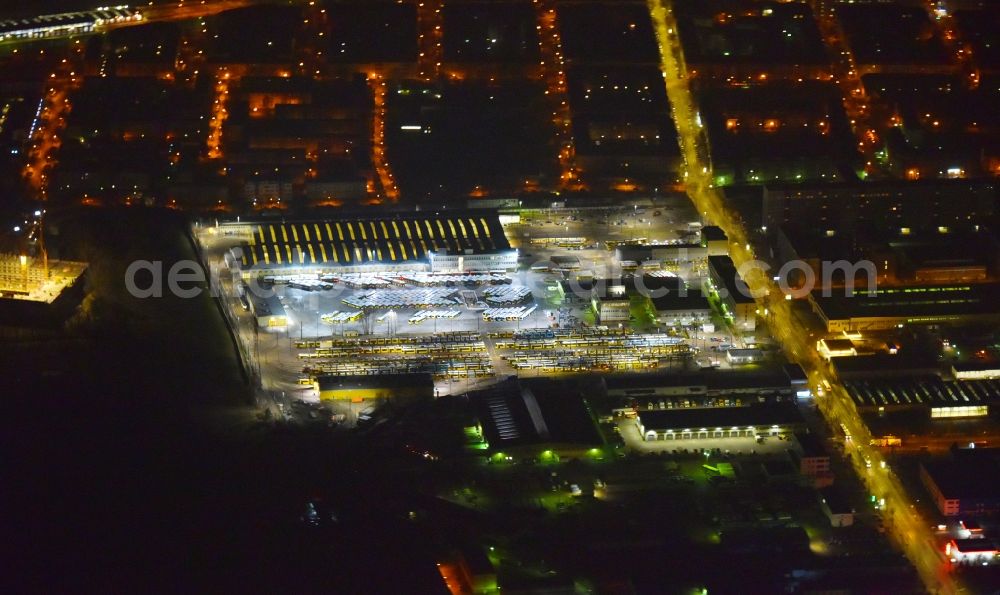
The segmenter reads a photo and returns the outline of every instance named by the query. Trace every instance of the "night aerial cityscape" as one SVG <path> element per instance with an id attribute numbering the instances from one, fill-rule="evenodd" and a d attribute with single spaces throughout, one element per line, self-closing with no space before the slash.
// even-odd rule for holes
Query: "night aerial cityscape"
<path id="1" fill-rule="evenodd" d="M 178 0 L 95 7 L 89 0 L 0 1 L 0 441 L 4 593 L 667 594 L 1000 594 L 1000 0 Z"/>

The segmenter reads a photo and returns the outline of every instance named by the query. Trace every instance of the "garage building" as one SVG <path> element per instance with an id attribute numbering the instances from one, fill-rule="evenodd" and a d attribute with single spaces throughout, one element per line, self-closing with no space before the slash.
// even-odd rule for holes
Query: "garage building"
<path id="1" fill-rule="evenodd" d="M 314 385 L 321 400 L 347 400 L 358 402 L 367 400 L 392 398 L 410 400 L 414 399 L 433 398 L 434 392 L 434 382 L 430 373 L 408 373 L 406 374 L 376 375 L 371 376 L 361 375 L 322 375 L 315 378 Z"/>
<path id="2" fill-rule="evenodd" d="M 637 412 L 636 423 L 640 434 L 644 440 L 679 440 L 694 439 L 772 436 L 796 432 L 805 429 L 805 423 L 796 406 L 790 402 L 743 407 L 688 409 L 648 410 Z"/>
<path id="3" fill-rule="evenodd" d="M 491 211 L 458 211 L 453 213 L 424 215 L 420 213 L 392 214 L 379 217 L 361 216 L 318 221 L 247 223 L 225 227 L 224 233 L 242 236 L 245 241 L 233 250 L 232 259 L 245 277 L 296 274 L 333 274 L 349 272 L 432 271 L 438 272 L 512 270 L 517 267 L 517 251 L 510 247 L 496 213 Z"/>

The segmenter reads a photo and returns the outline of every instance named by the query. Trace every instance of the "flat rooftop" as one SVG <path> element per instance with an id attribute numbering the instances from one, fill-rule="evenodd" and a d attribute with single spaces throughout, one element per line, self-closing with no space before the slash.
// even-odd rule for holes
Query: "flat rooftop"
<path id="1" fill-rule="evenodd" d="M 767 164 L 790 161 L 802 175 L 799 179 L 823 179 L 818 175 L 810 175 L 806 163 L 821 160 L 843 161 L 851 157 L 853 136 L 843 108 L 840 90 L 830 82 L 808 81 L 801 82 L 778 81 L 761 86 L 712 88 L 699 91 L 700 110 L 711 140 L 714 161 L 716 154 L 729 165 L 742 164 L 745 171 L 760 174 Z M 748 181 L 772 182 L 774 177 L 757 179 L 748 174 Z"/>
<path id="2" fill-rule="evenodd" d="M 820 291 L 813 292 L 812 298 L 828 320 L 885 317 L 903 319 L 942 318 L 951 317 L 958 319 L 972 315 L 998 315 L 997 306 L 1000 301 L 1000 283 L 941 286 L 880 287 L 877 291 L 855 290 L 853 297 L 840 292 L 832 292 L 836 295 L 824 297 Z"/>
<path id="3" fill-rule="evenodd" d="M 847 392 L 858 407 L 899 406 L 955 407 L 996 404 L 1000 400 L 1000 380 L 990 379 L 946 382 L 935 376 L 923 377 L 862 380 L 848 380 L 844 382 Z"/>
<path id="4" fill-rule="evenodd" d="M 846 497 L 841 493 L 839 489 L 832 487 L 826 487 L 819 490 L 820 496 L 824 502 L 833 514 L 849 514 L 854 512 L 854 511 Z"/>
<path id="5" fill-rule="evenodd" d="M 51 304 L 67 289 L 75 285 L 86 270 L 89 264 L 81 262 L 55 260 L 48 263 L 49 275 L 45 276 L 44 265 L 40 258 L 28 258 L 23 268 L 20 262 L 20 257 L 15 255 L 0 255 L 0 295 L 4 299 L 10 299 Z"/>
<path id="6" fill-rule="evenodd" d="M 708 256 L 709 269 L 714 273 L 713 277 L 724 286 L 723 287 L 736 304 L 754 303 L 754 298 L 747 294 L 749 289 L 745 284 L 739 274 L 732 259 L 728 256 Z"/>
<path id="7" fill-rule="evenodd" d="M 808 382 L 808 379 L 804 371 L 800 365 L 795 363 L 784 364 L 782 368 L 786 375 L 790 380 L 792 384 L 804 384 Z"/>
<path id="8" fill-rule="evenodd" d="M 805 457 L 819 457 L 830 456 L 822 442 L 815 434 L 806 432 L 796 432 L 795 435 L 796 440 L 801 448 Z"/>
<path id="9" fill-rule="evenodd" d="M 473 393 L 471 400 L 483 423 L 486 436 L 491 445 L 501 447 L 546 443 L 553 444 L 574 444 L 598 446 L 604 443 L 584 400 L 584 395 L 568 381 L 553 379 L 537 379 L 527 380 L 509 379 L 486 390 Z"/>
<path id="10" fill-rule="evenodd" d="M 854 349 L 854 343 L 849 339 L 831 338 L 827 338 L 821 340 L 829 351 L 842 351 Z"/>
<path id="11" fill-rule="evenodd" d="M 1000 362 L 993 361 L 973 360 L 969 360 L 967 361 L 955 362 L 951 365 L 953 370 L 957 372 L 975 372 L 1000 370 Z"/>
<path id="12" fill-rule="evenodd" d="M 431 373 L 405 373 L 403 374 L 358 375 L 321 375 L 316 378 L 320 391 L 361 389 L 372 388 L 406 388 L 421 387 L 433 389 L 434 383 Z"/>
<path id="13" fill-rule="evenodd" d="M 610 375 L 605 378 L 606 386 L 609 391 L 642 391 L 659 387 L 692 387 L 691 393 L 719 390 L 757 390 L 763 392 L 778 392 L 790 390 L 791 384 L 789 376 L 782 370 L 772 372 L 762 371 L 714 371 L 686 374 L 653 373 L 649 374 L 620 374 Z"/>
<path id="14" fill-rule="evenodd" d="M 380 217 L 346 217 L 320 221 L 253 224 L 251 234 L 242 245 L 241 265 L 248 268 L 268 266 L 289 267 L 323 265 L 350 265 L 373 262 L 390 262 L 423 261 L 430 253 L 469 254 L 494 253 L 511 249 L 495 212 L 477 211 L 455 212 L 436 214 L 407 213 Z"/>
<path id="15" fill-rule="evenodd" d="M 961 456 L 952 460 L 926 461 L 921 463 L 924 470 L 931 478 L 946 499 L 1000 499 L 1000 464 L 994 459 L 988 459 L 978 458 L 973 461 L 964 461 Z"/>
<path id="16" fill-rule="evenodd" d="M 710 309 L 710 305 L 708 299 L 702 295 L 701 291 L 696 289 L 687 289 L 685 295 L 681 296 L 679 292 L 671 291 L 665 295 L 651 298 L 654 309 L 659 312 L 680 311 L 693 311 Z"/>
<path id="17" fill-rule="evenodd" d="M 644 410 L 637 413 L 640 422 L 646 430 L 675 430 L 707 428 L 723 428 L 757 426 L 784 426 L 805 423 L 796 406 L 790 403 L 762 405 L 743 407 L 727 407 L 692 409 Z"/>
<path id="18" fill-rule="evenodd" d="M 955 547 L 958 551 L 963 553 L 984 552 L 992 552 L 997 550 L 997 544 L 993 540 L 978 538 L 972 538 L 968 539 L 959 539 L 953 540 Z"/>

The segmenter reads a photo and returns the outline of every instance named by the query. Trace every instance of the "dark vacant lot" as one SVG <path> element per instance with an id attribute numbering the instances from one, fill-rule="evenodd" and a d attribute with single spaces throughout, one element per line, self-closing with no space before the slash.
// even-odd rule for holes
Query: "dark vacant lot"
<path id="1" fill-rule="evenodd" d="M 198 589 L 251 592 L 339 585 L 340 592 L 392 592 L 392 576 L 413 576 L 418 585 L 434 568 L 433 562 L 405 549 L 422 542 L 394 524 L 397 517 L 388 513 L 359 530 L 351 521 L 359 516 L 336 511 L 345 521 L 335 530 L 306 527 L 299 520 L 307 501 L 316 495 L 352 491 L 360 484 L 372 486 L 383 495 L 399 477 L 368 466 L 356 474 L 343 467 L 351 461 L 366 461 L 332 435 L 303 428 L 278 428 L 255 420 L 223 320 L 208 295 L 195 299 L 170 298 L 138 300 L 128 295 L 123 284 L 125 267 L 134 259 L 163 260 L 165 269 L 179 259 L 194 257 L 182 218 L 168 211 L 91 211 L 60 220 L 49 244 L 64 257 L 84 259 L 92 263 L 87 295 L 79 315 L 62 330 L 27 333 L 4 328 L 0 376 L 3 415 L 0 419 L 0 455 L 4 459 L 2 517 L 5 552 L 2 592 L 177 592 Z M 365 570 L 380 566 L 389 570 L 381 576 Z"/>

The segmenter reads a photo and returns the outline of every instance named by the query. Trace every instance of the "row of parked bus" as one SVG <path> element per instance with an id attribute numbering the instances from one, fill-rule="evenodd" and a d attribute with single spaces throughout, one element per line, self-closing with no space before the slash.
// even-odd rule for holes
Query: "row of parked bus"
<path id="1" fill-rule="evenodd" d="M 419 343 L 385 344 L 363 343 L 351 345 L 342 345 L 319 347 L 297 354 L 300 359 L 373 355 L 428 355 L 439 356 L 463 354 L 480 352 L 485 350 L 485 344 L 480 340 L 457 343 Z"/>
<path id="2" fill-rule="evenodd" d="M 452 319 L 458 317 L 460 314 L 460 310 L 454 309 L 452 310 L 420 310 L 408 319 L 408 324 L 419 324 L 425 320 L 430 319 Z"/>
<path id="3" fill-rule="evenodd" d="M 353 348 L 360 345 L 403 345 L 461 343 L 481 341 L 481 337 L 479 333 L 472 331 L 455 331 L 421 335 L 398 335 L 389 337 L 383 336 L 367 336 L 356 338 L 331 337 L 331 338 L 295 341 L 294 345 L 300 349 L 313 349 L 324 347 L 347 346 Z"/>
<path id="4" fill-rule="evenodd" d="M 624 352 L 612 355 L 608 354 L 582 354 L 578 352 L 568 351 L 542 352 L 517 351 L 502 357 L 514 368 L 521 370 L 531 370 L 539 372 L 574 372 L 635 370 L 656 368 L 660 363 L 655 356 L 628 353 Z"/>
<path id="5" fill-rule="evenodd" d="M 323 314 L 320 317 L 321 321 L 328 324 L 341 324 L 355 321 L 362 316 L 363 312 L 359 311 L 334 311 L 334 312 Z"/>
<path id="6" fill-rule="evenodd" d="M 460 358 L 437 359 L 426 356 L 411 357 L 401 357 L 390 359 L 380 358 L 347 360 L 342 358 L 310 361 L 303 369 L 303 373 L 312 376 L 323 374 L 350 375 L 372 375 L 414 373 L 430 373 L 437 378 L 465 378 L 491 376 L 493 372 L 492 361 L 484 354 L 477 356 L 468 356 Z"/>
<path id="7" fill-rule="evenodd" d="M 537 305 L 506 308 L 487 308 L 482 311 L 483 320 L 488 322 L 505 321 L 518 321 L 522 320 L 531 314 L 537 309 Z"/>

